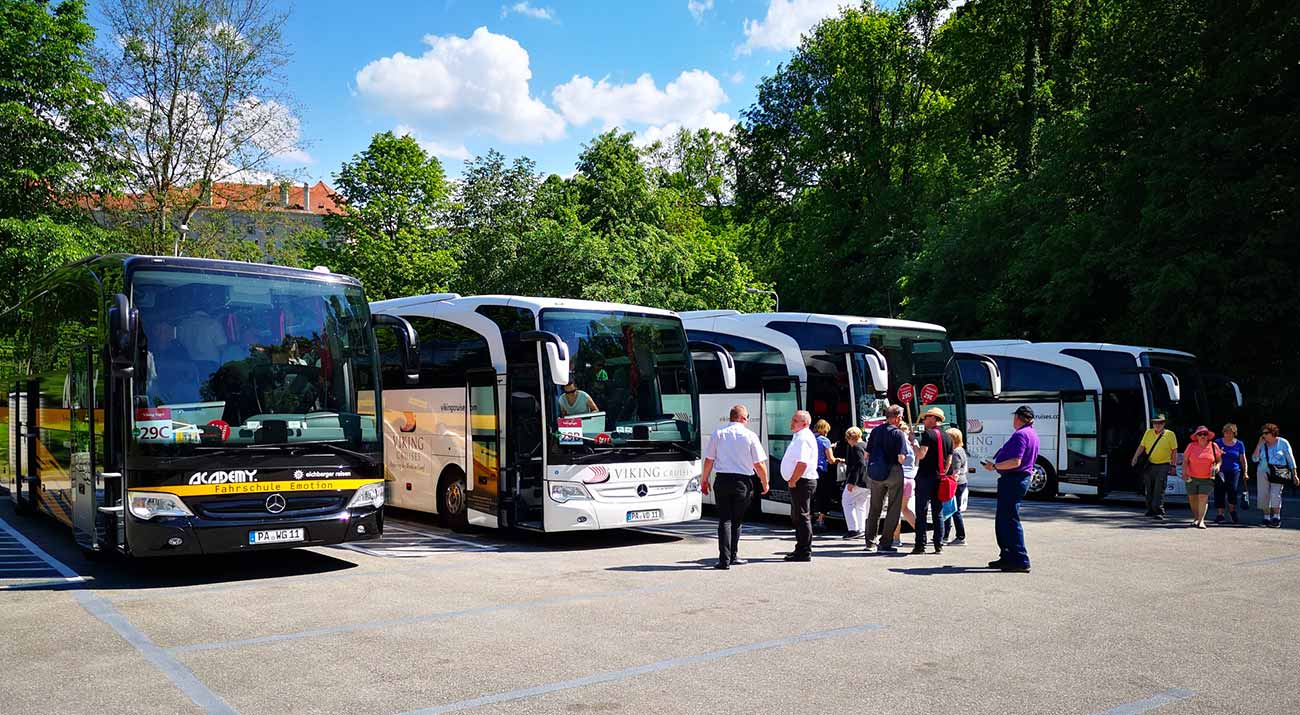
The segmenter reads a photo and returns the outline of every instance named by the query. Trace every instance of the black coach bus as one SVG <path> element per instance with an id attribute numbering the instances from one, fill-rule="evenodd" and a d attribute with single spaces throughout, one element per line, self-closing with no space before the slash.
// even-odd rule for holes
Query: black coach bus
<path id="1" fill-rule="evenodd" d="M 372 319 L 359 281 L 326 271 L 188 258 L 115 255 L 93 258 L 56 270 L 40 281 L 20 304 L 0 307 L 0 379 L 8 399 L 1 407 L 0 477 L 18 511 L 42 511 L 70 527 L 79 546 L 88 552 L 146 556 L 233 552 L 323 544 L 376 537 L 382 532 L 384 495 L 375 322 L 393 326 L 412 366 L 414 333 L 400 318 Z"/>

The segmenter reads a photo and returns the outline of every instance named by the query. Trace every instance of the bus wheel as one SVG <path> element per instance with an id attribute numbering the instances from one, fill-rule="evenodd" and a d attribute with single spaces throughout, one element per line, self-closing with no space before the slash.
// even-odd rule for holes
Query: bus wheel
<path id="1" fill-rule="evenodd" d="M 438 509 L 441 522 L 443 526 L 459 531 L 465 529 L 468 525 L 466 484 L 464 475 L 456 471 L 443 476 L 439 486 Z"/>
<path id="2" fill-rule="evenodd" d="M 1035 462 L 1034 468 L 1031 474 L 1028 495 L 1040 499 L 1054 499 L 1057 494 L 1057 482 L 1055 474 L 1050 465 L 1040 459 Z"/>

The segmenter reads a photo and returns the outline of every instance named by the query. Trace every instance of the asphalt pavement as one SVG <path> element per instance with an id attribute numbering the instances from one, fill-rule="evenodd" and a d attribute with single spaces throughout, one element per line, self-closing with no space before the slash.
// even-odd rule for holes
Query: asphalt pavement
<path id="1" fill-rule="evenodd" d="M 63 530 L 46 519 L 15 516 L 6 499 L 0 507 L 0 708 L 3 713 L 612 713 L 1288 713 L 1300 711 L 1294 668 L 1300 638 L 1300 510 L 1292 509 L 1285 528 L 1187 527 L 1185 508 L 1158 525 L 1127 504 L 1029 503 L 1024 510 L 1033 572 L 1007 575 L 983 567 L 995 555 L 991 499 L 974 498 L 967 516 L 969 545 L 927 555 L 868 555 L 860 542 L 819 535 L 811 564 L 780 561 L 793 544 L 792 532 L 776 517 L 748 526 L 740 551 L 749 564 L 717 572 L 713 520 L 589 534 L 557 535 L 446 531 L 424 515 L 390 512 L 384 539 L 341 546 L 214 558 L 100 563 L 84 560 Z"/>

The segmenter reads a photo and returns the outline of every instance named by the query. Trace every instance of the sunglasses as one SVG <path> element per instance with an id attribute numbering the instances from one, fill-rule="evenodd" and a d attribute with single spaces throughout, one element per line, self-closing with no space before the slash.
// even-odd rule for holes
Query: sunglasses
<path id="1" fill-rule="evenodd" d="M 566 394 L 576 394 L 576 389 L 574 390 L 564 390 L 562 391 Z"/>

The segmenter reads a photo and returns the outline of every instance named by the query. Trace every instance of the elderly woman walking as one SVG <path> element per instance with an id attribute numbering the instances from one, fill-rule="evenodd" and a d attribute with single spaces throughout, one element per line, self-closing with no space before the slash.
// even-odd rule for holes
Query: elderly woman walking
<path id="1" fill-rule="evenodd" d="M 1200 426 L 1193 432 L 1192 439 L 1183 452 L 1183 473 L 1189 505 L 1192 515 L 1192 526 L 1199 529 L 1207 528 L 1204 522 L 1208 506 L 1209 495 L 1213 492 L 1215 478 L 1221 466 L 1223 454 L 1219 447 L 1214 441 L 1214 433 L 1205 426 Z"/>
<path id="2" fill-rule="evenodd" d="M 1225 504 L 1232 523 L 1239 523 L 1238 509 L 1239 493 L 1245 489 L 1245 481 L 1249 475 L 1245 444 L 1237 439 L 1238 429 L 1234 422 L 1223 425 L 1222 437 L 1214 441 L 1222 451 L 1222 463 L 1215 481 L 1214 500 L 1216 511 L 1215 524 L 1223 523 L 1225 518 Z"/>
<path id="3" fill-rule="evenodd" d="M 1281 527 L 1282 486 L 1290 482 L 1300 487 L 1300 477 L 1297 477 L 1295 456 L 1289 441 L 1281 437 L 1279 427 L 1271 422 L 1262 427 L 1262 434 L 1253 453 L 1253 459 L 1258 460 L 1257 483 L 1258 504 L 1264 515 L 1261 526 Z"/>

